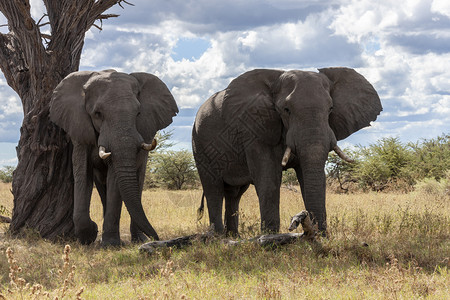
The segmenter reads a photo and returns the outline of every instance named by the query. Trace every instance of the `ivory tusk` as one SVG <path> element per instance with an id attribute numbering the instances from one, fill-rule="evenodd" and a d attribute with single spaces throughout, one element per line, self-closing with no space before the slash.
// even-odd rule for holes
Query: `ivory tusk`
<path id="1" fill-rule="evenodd" d="M 288 146 L 286 149 L 281 163 L 283 167 L 285 167 L 289 159 L 291 152 L 291 148 Z"/>
<path id="2" fill-rule="evenodd" d="M 111 154 L 111 152 L 106 152 L 106 151 L 105 147 L 101 146 L 99 148 L 99 154 L 100 158 L 104 160 L 104 159 L 108 158 Z"/>
<path id="3" fill-rule="evenodd" d="M 354 163 L 354 160 L 349 157 L 336 145 L 333 149 L 338 156 L 345 161 L 349 163 Z"/>
<path id="4" fill-rule="evenodd" d="M 151 144 L 146 144 L 148 143 L 143 142 L 141 146 L 143 150 L 150 151 L 156 148 L 157 144 L 156 138 L 155 140 L 154 138 Z"/>

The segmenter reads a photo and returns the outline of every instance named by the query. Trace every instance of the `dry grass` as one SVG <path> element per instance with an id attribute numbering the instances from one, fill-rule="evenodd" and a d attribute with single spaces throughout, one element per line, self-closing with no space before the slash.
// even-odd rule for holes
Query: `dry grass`
<path id="1" fill-rule="evenodd" d="M 328 195 L 328 205 L 330 238 L 322 240 L 322 248 L 300 243 L 273 250 L 263 249 L 251 243 L 232 248 L 217 242 L 207 245 L 198 243 L 182 250 L 164 249 L 151 256 L 138 252 L 136 244 L 116 249 L 102 249 L 97 245 L 86 247 L 76 244 L 71 245 L 70 262 L 76 266 L 65 298 L 74 299 L 79 288 L 84 287 L 81 298 L 90 299 L 293 299 L 317 298 L 325 299 L 450 299 L 450 277 L 448 272 L 450 253 L 450 199 L 417 193 L 405 194 L 370 194 Z M 38 284 L 52 295 L 58 295 L 64 284 L 58 272 L 65 265 L 62 257 L 63 245 L 47 243 L 31 232 L 26 239 L 13 239 L 6 235 L 0 238 L 0 291 L 10 299 L 33 299 L 30 294 L 8 293 L 6 289 L 12 289 L 8 275 L 11 268 L 5 253 L 9 246 L 14 252 L 14 258 L 22 270 L 19 276 L 32 286 Z M 199 224 L 196 220 L 196 211 L 200 203 L 201 190 L 175 192 L 162 190 L 144 191 L 143 203 L 150 221 L 163 239 L 207 230 L 207 215 Z M 259 207 L 254 189 L 250 189 L 241 200 L 241 231 L 243 238 L 259 234 Z M 281 230 L 286 233 L 290 217 L 304 208 L 299 194 L 282 188 L 281 215 Z M 11 208 L 12 198 L 7 185 L 2 185 L 0 191 L 0 205 Z M 93 218 L 99 225 L 102 221 L 100 200 L 94 195 L 92 207 Z M 129 215 L 124 211 L 121 222 L 121 233 L 124 240 L 129 240 Z"/>

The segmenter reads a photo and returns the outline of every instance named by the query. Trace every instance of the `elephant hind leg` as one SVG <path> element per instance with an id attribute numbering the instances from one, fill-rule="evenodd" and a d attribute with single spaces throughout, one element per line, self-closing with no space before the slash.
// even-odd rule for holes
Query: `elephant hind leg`
<path id="1" fill-rule="evenodd" d="M 101 200 L 103 208 L 103 217 L 105 217 L 106 211 L 107 201 L 106 203 L 107 195 L 107 190 L 106 183 L 98 177 L 101 175 L 97 175 L 95 169 L 94 171 L 94 181 L 96 188 Z"/>
<path id="2" fill-rule="evenodd" d="M 209 217 L 210 225 L 216 233 L 221 234 L 224 232 L 224 227 L 222 219 L 222 210 L 223 206 L 224 190 L 223 183 L 217 184 L 212 185 L 203 183 L 203 189 L 207 204 Z"/>
<path id="3" fill-rule="evenodd" d="M 239 213 L 239 204 L 242 194 L 248 189 L 249 185 L 248 184 L 243 186 L 232 186 L 226 185 L 224 190 L 225 198 L 225 223 L 226 231 L 227 235 L 236 236 L 238 235 Z"/>

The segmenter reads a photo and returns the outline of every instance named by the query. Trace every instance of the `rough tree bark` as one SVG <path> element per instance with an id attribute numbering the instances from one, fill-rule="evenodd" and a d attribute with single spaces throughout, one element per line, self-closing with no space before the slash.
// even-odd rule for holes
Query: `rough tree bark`
<path id="1" fill-rule="evenodd" d="M 43 0 L 47 13 L 38 23 L 31 17 L 29 0 L 0 0 L 0 12 L 7 18 L 9 33 L 0 35 L 0 65 L 8 84 L 16 91 L 22 102 L 24 116 L 19 143 L 17 147 L 18 164 L 13 177 L 14 206 L 10 228 L 12 233 L 19 233 L 23 228 L 28 227 L 38 231 L 42 237 L 53 240 L 60 237 L 72 236 L 73 232 L 72 214 L 73 210 L 73 184 L 71 158 L 72 145 L 64 132 L 48 119 L 50 97 L 54 88 L 68 74 L 78 70 L 85 34 L 96 21 L 119 16 L 102 14 L 114 5 L 128 2 L 121 0 Z M 50 36 L 40 31 L 44 25 L 50 28 Z"/>

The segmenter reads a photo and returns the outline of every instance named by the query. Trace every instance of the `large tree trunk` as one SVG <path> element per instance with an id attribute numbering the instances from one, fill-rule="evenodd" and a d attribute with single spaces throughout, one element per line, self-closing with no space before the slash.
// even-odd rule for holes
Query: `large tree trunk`
<path id="1" fill-rule="evenodd" d="M 18 164 L 13 177 L 14 206 L 11 227 L 12 233 L 17 233 L 26 227 L 37 230 L 42 237 L 52 239 L 73 235 L 72 215 L 73 211 L 73 185 L 71 156 L 72 146 L 65 132 L 52 123 L 48 118 L 50 101 L 53 89 L 67 74 L 78 70 L 85 33 L 97 19 L 105 19 L 117 15 L 100 15 L 107 9 L 122 1 L 120 0 L 105 0 L 96 2 L 95 0 L 44 0 L 48 16 L 45 20 L 51 28 L 51 37 L 40 33 L 40 26 L 31 17 L 29 0 L 0 0 L 0 10 L 8 21 L 9 34 L 0 34 L 0 66 L 8 83 L 17 93 L 22 101 L 24 116 L 19 144 L 17 148 Z"/>

